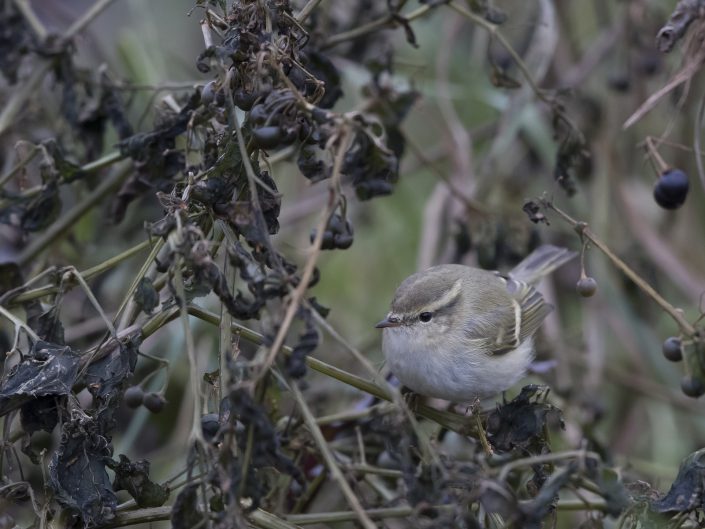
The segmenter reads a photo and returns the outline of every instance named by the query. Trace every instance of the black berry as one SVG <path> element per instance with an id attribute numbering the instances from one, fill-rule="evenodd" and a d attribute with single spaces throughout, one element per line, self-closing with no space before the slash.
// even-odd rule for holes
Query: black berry
<path id="1" fill-rule="evenodd" d="M 283 135 L 280 127 L 276 126 L 266 126 L 257 128 L 252 131 L 252 137 L 254 146 L 263 149 L 270 149 L 278 147 L 281 143 L 283 138 Z"/>
<path id="2" fill-rule="evenodd" d="M 705 384 L 699 379 L 689 375 L 685 375 L 681 380 L 681 388 L 684 394 L 688 396 L 693 398 L 697 398 L 705 394 Z"/>
<path id="3" fill-rule="evenodd" d="M 662 349 L 663 354 L 665 358 L 671 361 L 676 362 L 681 361 L 683 357 L 682 355 L 681 340 L 676 337 L 669 337 L 663 342 Z"/>
<path id="4" fill-rule="evenodd" d="M 617 92 L 624 93 L 628 92 L 631 86 L 631 82 L 627 72 L 622 73 L 616 73 L 608 78 L 608 86 Z"/>
<path id="5" fill-rule="evenodd" d="M 241 88 L 236 90 L 234 94 L 234 102 L 237 107 L 245 111 L 249 111 L 258 97 L 259 94 L 253 91 L 247 91 Z"/>
<path id="6" fill-rule="evenodd" d="M 124 398 L 125 404 L 129 407 L 133 409 L 138 408 L 143 402 L 144 397 L 144 393 L 141 387 L 137 386 L 131 386 L 125 390 L 124 394 Z"/>
<path id="7" fill-rule="evenodd" d="M 250 109 L 248 120 L 252 123 L 259 125 L 263 124 L 267 120 L 268 112 L 264 105 L 260 103 L 252 107 L 251 111 Z"/>
<path id="8" fill-rule="evenodd" d="M 207 441 L 211 441 L 215 436 L 218 432 L 220 427 L 218 414 L 214 413 L 209 413 L 201 417 L 201 427 L 204 437 Z"/>
<path id="9" fill-rule="evenodd" d="M 591 277 L 583 277 L 576 283 L 576 289 L 579 294 L 583 297 L 590 297 L 594 295 L 597 289 L 597 283 L 595 279 Z"/>
<path id="10" fill-rule="evenodd" d="M 658 205 L 665 209 L 677 209 L 684 203 L 689 189 L 689 183 L 688 176 L 682 171 L 678 169 L 668 169 L 662 173 L 654 187 L 653 194 L 654 198 Z"/>
<path id="11" fill-rule="evenodd" d="M 154 392 L 149 392 L 144 397 L 143 405 L 150 411 L 154 413 L 158 413 L 162 411 L 165 407 L 166 401 L 163 396 L 159 394 Z"/>

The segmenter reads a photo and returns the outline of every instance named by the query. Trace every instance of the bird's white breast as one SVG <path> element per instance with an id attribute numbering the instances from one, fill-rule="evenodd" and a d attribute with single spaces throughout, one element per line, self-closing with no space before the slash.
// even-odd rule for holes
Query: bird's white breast
<path id="1" fill-rule="evenodd" d="M 501 355 L 492 356 L 480 351 L 472 351 L 466 342 L 453 341 L 449 335 L 444 336 L 442 349 L 438 344 L 420 345 L 418 337 L 412 330 L 402 327 L 384 329 L 383 336 L 383 351 L 390 369 L 403 385 L 420 394 L 456 402 L 471 402 L 478 398 L 485 398 L 499 394 L 518 382 L 525 374 L 534 354 L 533 340 L 530 338 L 521 343 L 517 349 Z"/>

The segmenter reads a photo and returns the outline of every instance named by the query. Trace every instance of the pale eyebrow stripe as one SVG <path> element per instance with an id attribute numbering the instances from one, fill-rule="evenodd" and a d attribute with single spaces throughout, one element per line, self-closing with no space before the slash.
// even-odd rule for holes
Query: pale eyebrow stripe
<path id="1" fill-rule="evenodd" d="M 454 301 L 461 292 L 462 288 L 462 280 L 458 279 L 448 291 L 439 299 L 423 308 L 422 312 L 434 312 L 444 307 Z"/>

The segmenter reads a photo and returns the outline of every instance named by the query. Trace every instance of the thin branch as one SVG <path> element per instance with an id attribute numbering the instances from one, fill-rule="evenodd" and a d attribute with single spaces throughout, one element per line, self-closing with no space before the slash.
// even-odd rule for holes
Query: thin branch
<path id="1" fill-rule="evenodd" d="M 550 202 L 544 202 L 546 207 L 556 212 L 560 217 L 571 225 L 580 234 L 588 239 L 610 259 L 614 265 L 618 268 L 661 307 L 678 325 L 685 335 L 693 336 L 696 332 L 693 326 L 685 318 L 681 310 L 677 309 L 666 300 L 649 284 L 644 280 L 623 261 L 601 240 L 589 229 L 587 223 L 575 220 Z"/>
<path id="2" fill-rule="evenodd" d="M 74 277 L 78 282 L 84 293 L 100 316 L 108 329 L 112 338 L 117 340 L 117 333 L 111 320 L 108 318 L 99 302 L 86 282 L 78 270 L 74 267 L 68 267 L 61 280 L 62 284 L 70 277 Z M 63 291 L 63 288 L 59 288 Z"/>
<path id="3" fill-rule="evenodd" d="M 309 0 L 307 3 L 295 17 L 299 23 L 303 23 L 307 19 L 310 14 L 323 0 Z"/>
<path id="4" fill-rule="evenodd" d="M 198 363 L 195 348 L 194 338 L 190 327 L 188 310 L 186 300 L 183 278 L 181 271 L 182 258 L 179 258 L 175 264 L 174 268 L 174 286 L 178 297 L 179 309 L 179 313 L 182 324 L 186 345 L 186 351 L 189 364 L 189 370 L 191 390 L 193 395 L 193 411 L 191 429 L 190 440 L 198 444 L 205 445 L 205 441 L 203 437 L 203 433 L 200 426 L 200 419 L 202 411 L 202 402 L 201 381 L 199 375 Z M 181 246 L 181 241 L 175 239 L 176 235 L 170 235 L 171 242 L 177 247 Z M 178 222 L 179 217 L 178 214 L 176 217 Z"/>
<path id="5" fill-rule="evenodd" d="M 308 367 L 322 374 L 388 402 L 394 402 L 393 396 L 388 389 L 308 355 L 305 360 Z M 417 404 L 414 409 L 415 413 L 463 435 L 471 435 L 474 431 L 474 424 L 468 417 L 452 412 L 439 410 L 424 404 Z M 178 310 L 174 308 L 158 315 L 144 325 L 142 333 L 145 338 L 153 333 L 159 328 L 178 315 Z M 264 336 L 240 324 L 233 322 L 232 327 L 234 332 L 253 344 L 260 345 L 264 344 Z M 213 325 L 219 326 L 220 319 L 218 315 L 193 305 L 188 305 L 189 314 Z M 285 355 L 290 355 L 293 349 L 284 345 L 281 350 Z"/>
<path id="6" fill-rule="evenodd" d="M 363 508 L 358 498 L 350 487 L 332 454 L 314 416 L 308 406 L 301 391 L 294 381 L 290 388 L 301 412 L 304 420 L 317 446 L 333 479 L 337 483 L 360 524 L 367 529 L 376 529 L 375 524 L 371 520 Z"/>
<path id="7" fill-rule="evenodd" d="M 31 28 L 35 33 L 40 41 L 44 41 L 49 33 L 43 23 L 39 20 L 30 3 L 29 0 L 14 0 L 15 5 L 22 14 Z"/>
<path id="8" fill-rule="evenodd" d="M 695 155 L 697 171 L 703 189 L 705 189 L 705 171 L 700 153 L 701 153 L 701 133 L 703 125 L 704 125 L 703 120 L 705 116 L 705 96 L 699 102 L 694 126 L 695 130 L 694 131 L 693 148 Z"/>
<path id="9" fill-rule="evenodd" d="M 27 107 L 27 102 L 39 86 L 45 76 L 52 67 L 52 61 L 44 60 L 34 67 L 31 74 L 23 83 L 23 85 L 14 89 L 10 98 L 3 106 L 3 110 L 0 114 L 0 136 L 7 132 L 9 128 L 17 122 L 17 115 Z"/>
<path id="10" fill-rule="evenodd" d="M 116 0 L 98 0 L 78 19 L 70 26 L 64 34 L 64 39 L 71 39 L 88 25 L 111 4 Z"/>
<path id="11" fill-rule="evenodd" d="M 542 101 L 553 107 L 553 102 L 538 86 L 521 57 L 504 35 L 499 31 L 498 26 L 488 21 L 482 17 L 473 13 L 462 6 L 456 1 L 451 1 L 447 5 L 457 12 L 488 31 L 491 35 L 499 41 L 512 58 L 518 68 L 536 96 Z"/>
<path id="12" fill-rule="evenodd" d="M 116 313 L 113 321 L 116 322 L 131 301 L 132 297 L 140 282 L 146 275 L 161 250 L 166 243 L 161 237 L 154 244 L 150 253 L 145 260 L 137 274 L 133 279 L 131 284 L 124 296 Z M 126 327 L 132 323 L 130 313 L 130 311 L 126 311 L 118 328 Z"/>
<path id="13" fill-rule="evenodd" d="M 11 179 L 19 172 L 24 168 L 36 157 L 40 150 L 35 144 L 31 144 L 31 150 L 24 159 L 19 162 L 10 170 L 4 175 L 0 179 L 0 189 Z M 20 143 L 27 143 L 25 142 L 18 142 L 15 147 L 16 150 Z"/>
<path id="14" fill-rule="evenodd" d="M 505 482 L 509 474 L 513 469 L 529 466 L 542 464 L 576 458 L 580 459 L 583 463 L 589 458 L 597 461 L 601 460 L 600 455 L 594 452 L 583 450 L 573 450 L 561 452 L 544 454 L 523 458 L 508 462 L 502 465 L 498 480 L 501 482 Z"/>
<path id="15" fill-rule="evenodd" d="M 343 42 L 357 39 L 383 28 L 393 26 L 396 22 L 395 14 L 390 14 L 368 23 L 357 27 L 351 30 L 334 35 L 324 42 L 321 48 L 326 49 L 337 45 Z M 411 12 L 407 15 L 403 15 L 404 20 L 409 22 L 422 16 L 432 9 L 437 5 L 430 3 L 422 6 Z"/>
<path id="16" fill-rule="evenodd" d="M 291 522 L 300 525 L 325 524 L 332 524 L 355 520 L 355 513 L 351 511 L 331 511 L 333 512 L 287 515 L 286 519 Z M 410 506 L 369 509 L 365 511 L 369 517 L 375 519 L 398 518 L 404 518 L 414 515 L 415 509 Z M 435 505 L 427 507 L 440 513 L 454 512 L 452 511 L 458 507 L 453 505 Z"/>
<path id="17" fill-rule="evenodd" d="M 273 363 L 279 350 L 282 346 L 295 316 L 311 281 L 317 260 L 320 254 L 324 232 L 328 221 L 338 204 L 338 188 L 344 156 L 351 136 L 350 132 L 346 129 L 339 139 L 338 147 L 333 166 L 331 180 L 329 186 L 329 197 L 327 206 L 321 213 L 309 256 L 303 270 L 299 283 L 291 295 L 288 307 L 273 343 L 266 356 L 257 378 L 261 378 Z"/>
<path id="18" fill-rule="evenodd" d="M 10 321 L 17 327 L 22 328 L 34 341 L 38 341 L 41 339 L 39 337 L 32 329 L 6 309 L 0 305 L 0 315 L 3 316 Z"/>
<path id="19" fill-rule="evenodd" d="M 116 168 L 112 175 L 104 180 L 65 215 L 54 223 L 37 238 L 27 245 L 18 257 L 17 261 L 20 266 L 26 266 L 41 252 L 48 246 L 56 243 L 61 236 L 67 231 L 87 212 L 96 206 L 99 202 L 119 185 L 130 174 L 131 164 L 126 164 L 122 167 Z"/>
<path id="20" fill-rule="evenodd" d="M 230 382 L 230 377 L 229 362 L 233 348 L 232 316 L 223 302 L 220 308 L 219 339 L 219 367 L 218 402 L 221 402 L 227 392 Z M 229 264 L 227 251 L 223 251 L 223 270 L 227 285 L 231 292 L 235 288 L 236 272 L 237 268 Z M 218 221 L 219 224 L 223 221 Z"/>

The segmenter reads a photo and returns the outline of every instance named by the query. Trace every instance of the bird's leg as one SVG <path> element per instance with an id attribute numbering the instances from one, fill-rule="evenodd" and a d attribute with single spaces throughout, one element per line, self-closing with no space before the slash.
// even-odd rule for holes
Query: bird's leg
<path id="1" fill-rule="evenodd" d="M 478 438 L 485 454 L 489 456 L 493 455 L 493 450 L 489 442 L 482 422 L 480 400 L 478 397 L 469 408 L 469 410 L 475 420 Z"/>
<path id="2" fill-rule="evenodd" d="M 407 406 L 410 410 L 415 412 L 417 405 L 420 401 L 420 395 L 409 388 L 405 386 L 401 386 L 400 392 Z"/>

